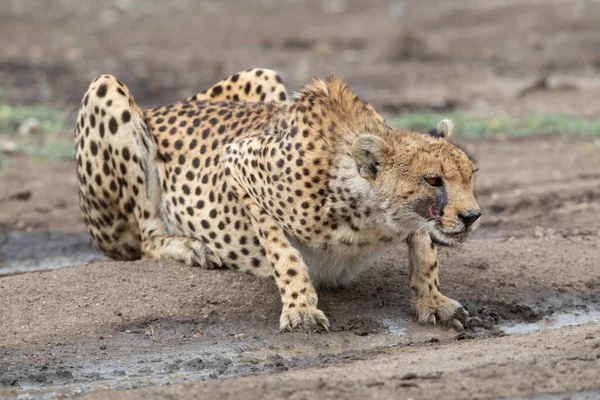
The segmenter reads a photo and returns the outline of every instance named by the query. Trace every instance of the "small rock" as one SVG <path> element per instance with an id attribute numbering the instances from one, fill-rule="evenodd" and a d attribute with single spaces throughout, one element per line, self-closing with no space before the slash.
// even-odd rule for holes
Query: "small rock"
<path id="1" fill-rule="evenodd" d="M 502 330 L 498 328 L 493 328 L 495 329 L 491 330 L 490 335 L 497 337 L 501 337 L 506 336 L 506 333 Z"/>
<path id="2" fill-rule="evenodd" d="M 481 327 L 484 325 L 482 319 L 476 316 L 471 317 L 467 318 L 466 323 L 467 327 L 472 328 L 477 327 Z"/>
<path id="3" fill-rule="evenodd" d="M 195 358 L 195 359 L 189 361 L 185 363 L 186 369 L 192 370 L 196 371 L 204 369 L 206 364 L 203 360 L 199 358 Z"/>
<path id="4" fill-rule="evenodd" d="M 474 335 L 467 333 L 464 331 L 462 332 L 460 332 L 455 338 L 455 340 L 461 341 L 463 340 L 474 339 Z"/>
<path id="5" fill-rule="evenodd" d="M 9 195 L 7 198 L 8 200 L 25 201 L 29 200 L 32 196 L 32 192 L 28 190 L 23 190 L 25 191 L 20 191 Z"/>
<path id="6" fill-rule="evenodd" d="M 404 382 L 400 382 L 398 385 L 398 387 L 416 387 L 419 385 L 415 382 L 405 381 Z"/>
<path id="7" fill-rule="evenodd" d="M 0 386 L 10 386 L 15 385 L 18 381 L 18 377 L 15 375 L 7 373 L 7 374 L 0 375 Z"/>
<path id="8" fill-rule="evenodd" d="M 165 367 L 165 372 L 172 372 L 179 371 L 181 367 L 180 367 L 179 363 L 171 363 Z"/>
<path id="9" fill-rule="evenodd" d="M 84 378 L 92 380 L 97 380 L 101 379 L 101 375 L 97 372 L 90 372 L 92 373 L 84 374 L 83 376 Z"/>
<path id="10" fill-rule="evenodd" d="M 104 344 L 100 346 L 99 349 L 101 350 L 105 350 L 107 349 L 107 345 Z"/>
<path id="11" fill-rule="evenodd" d="M 407 373 L 401 377 L 401 380 L 412 380 L 417 378 L 417 374 L 413 372 L 408 372 L 410 373 Z"/>
<path id="12" fill-rule="evenodd" d="M 123 370 L 113 370 L 111 373 L 112 376 L 126 376 L 126 372 Z"/>
<path id="13" fill-rule="evenodd" d="M 600 286 L 600 279 L 594 278 L 585 282 L 585 286 L 590 289 L 592 289 L 598 286 Z"/>
<path id="14" fill-rule="evenodd" d="M 536 238 L 540 238 L 544 236 L 544 228 L 540 227 L 541 226 L 536 226 L 534 230 L 534 237 Z"/>
<path id="15" fill-rule="evenodd" d="M 43 373 L 33 373 L 28 376 L 29 380 L 33 381 L 34 382 L 38 382 L 43 383 L 47 381 L 47 374 Z"/>
<path id="16" fill-rule="evenodd" d="M 486 261 L 480 261 L 482 262 L 475 263 L 471 266 L 477 269 L 484 270 L 486 270 L 490 268 L 490 266 L 488 262 Z"/>
<path id="17" fill-rule="evenodd" d="M 207 368 L 213 368 L 218 369 L 225 368 L 230 365 L 232 364 L 232 360 L 228 358 L 220 357 L 216 357 L 207 364 Z"/>
<path id="18" fill-rule="evenodd" d="M 73 379 L 73 374 L 68 370 L 57 370 L 55 374 L 57 379 L 64 380 L 68 380 Z"/>
<path id="19" fill-rule="evenodd" d="M 486 330 L 491 330 L 495 329 L 496 323 L 496 322 L 492 316 L 487 316 L 482 319 L 482 324 L 483 328 L 488 329 Z"/>
<path id="20" fill-rule="evenodd" d="M 364 383 L 366 387 L 377 387 L 384 386 L 385 384 L 385 382 L 379 380 L 373 379 L 374 380 L 370 380 Z"/>
<path id="21" fill-rule="evenodd" d="M 199 329 L 191 336 L 195 338 L 202 337 L 204 335 L 204 331 L 203 329 Z"/>

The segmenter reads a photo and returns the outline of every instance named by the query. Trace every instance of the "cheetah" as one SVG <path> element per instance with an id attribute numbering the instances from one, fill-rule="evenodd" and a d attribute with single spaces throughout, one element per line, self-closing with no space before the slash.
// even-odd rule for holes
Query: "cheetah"
<path id="1" fill-rule="evenodd" d="M 419 323 L 452 325 L 459 330 L 463 327 L 457 317 L 462 305 L 440 293 L 437 253 L 438 244 L 451 245 L 465 241 L 479 225 L 481 212 L 473 193 L 475 162 L 462 150 L 449 141 L 454 125 L 445 119 L 428 133 L 394 129 L 366 102 L 358 98 L 341 78 L 315 79 L 290 98 L 279 76 L 268 69 L 251 69 L 231 76 L 209 89 L 171 105 L 141 111 L 127 87 L 113 76 L 103 75 L 94 79 L 82 101 L 75 130 L 76 154 L 80 207 L 94 245 L 112 259 L 169 258 L 205 268 L 224 267 L 262 277 L 272 276 L 281 295 L 282 309 L 279 327 L 283 332 L 305 326 L 326 331 L 330 323 L 318 306 L 317 288 L 349 285 L 384 250 L 403 241 L 408 244 L 412 305 Z"/>

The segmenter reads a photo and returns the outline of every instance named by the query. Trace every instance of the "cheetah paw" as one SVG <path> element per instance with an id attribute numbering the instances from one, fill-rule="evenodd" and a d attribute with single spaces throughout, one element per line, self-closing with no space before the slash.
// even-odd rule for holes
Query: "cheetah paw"
<path id="1" fill-rule="evenodd" d="M 222 268 L 223 266 L 222 262 L 220 259 L 211 248 L 201 241 L 189 238 L 182 238 L 174 237 L 163 251 L 163 255 L 183 262 L 189 266 L 197 266 L 206 269 Z"/>
<path id="2" fill-rule="evenodd" d="M 222 268 L 223 266 L 222 262 L 218 256 L 214 253 L 212 249 L 202 242 L 194 239 L 188 246 L 188 250 L 185 257 L 185 263 L 189 266 L 197 266 L 206 269 Z"/>
<path id="3" fill-rule="evenodd" d="M 418 322 L 422 324 L 430 324 L 435 325 L 439 321 L 443 326 L 452 328 L 460 332 L 465 330 L 461 321 L 464 321 L 468 313 L 461 305 L 460 303 L 438 293 L 436 296 L 427 296 L 413 301 L 413 306 L 417 315 Z"/>
<path id="4" fill-rule="evenodd" d="M 315 306 L 309 305 L 302 307 L 297 307 L 295 306 L 290 308 L 289 305 L 285 305 L 280 318 L 280 331 L 292 331 L 303 325 L 307 326 L 310 329 L 315 329 L 319 331 L 324 331 L 328 332 L 330 324 L 324 313 Z"/>

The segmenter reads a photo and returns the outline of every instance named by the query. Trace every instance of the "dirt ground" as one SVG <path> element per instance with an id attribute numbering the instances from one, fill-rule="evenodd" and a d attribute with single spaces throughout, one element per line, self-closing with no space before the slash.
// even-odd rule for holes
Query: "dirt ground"
<path id="1" fill-rule="evenodd" d="M 116 262 L 102 259 L 90 246 L 78 211 L 74 162 L 51 163 L 13 156 L 4 164 L 0 181 L 0 398 L 47 398 L 78 395 L 90 398 L 419 398 L 600 398 L 600 138 L 556 135 L 515 138 L 456 139 L 480 160 L 476 192 L 484 213 L 484 227 L 465 245 L 440 250 L 442 292 L 462 302 L 470 313 L 464 333 L 415 324 L 410 310 L 406 248 L 389 250 L 352 288 L 320 292 L 320 306 L 332 322 L 331 334 L 278 333 L 279 301 L 274 282 L 226 271 L 202 271 L 167 260 Z M 466 1 L 436 3 L 417 1 L 306 1 L 292 0 L 173 2 L 138 1 L 54 2 L 13 0 L 0 5 L 0 87 L 8 102 L 74 108 L 92 76 L 112 72 L 126 82 L 141 103 L 149 105 L 178 99 L 240 69 L 261 66 L 279 70 L 291 91 L 314 75 L 341 73 L 363 97 L 388 114 L 424 109 L 473 113 L 502 112 L 519 115 L 535 112 L 561 113 L 598 118 L 600 107 L 600 24 L 600 3 L 589 1 L 504 2 Z M 27 270 L 50 268 L 48 260 L 71 261 L 72 268 L 10 274 L 14 265 L 32 265 Z"/>

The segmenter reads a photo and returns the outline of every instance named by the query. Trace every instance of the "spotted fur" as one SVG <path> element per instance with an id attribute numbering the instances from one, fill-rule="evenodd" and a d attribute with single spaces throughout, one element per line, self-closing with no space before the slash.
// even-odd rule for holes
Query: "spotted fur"
<path id="1" fill-rule="evenodd" d="M 341 79 L 315 80 L 290 100 L 279 76 L 271 70 L 255 69 L 236 74 L 185 101 L 144 111 L 140 110 L 126 86 L 111 75 L 96 77 L 83 99 L 75 132 L 81 209 L 94 244 L 108 256 L 124 260 L 167 257 L 208 268 L 220 266 L 260 276 L 274 276 L 283 304 L 279 329 L 290 330 L 303 323 L 326 329 L 330 322 L 318 308 L 315 286 L 342 286 L 354 280 L 381 251 L 404 239 L 409 243 L 413 304 L 420 322 L 456 322 L 453 315 L 461 305 L 439 293 L 437 249 L 433 241 L 451 244 L 465 239 L 478 223 L 478 207 L 472 192 L 473 161 L 447 140 L 453 130 L 450 121 L 442 121 L 432 135 L 392 129 L 372 107 L 357 97 Z"/>

